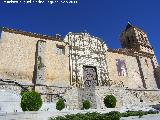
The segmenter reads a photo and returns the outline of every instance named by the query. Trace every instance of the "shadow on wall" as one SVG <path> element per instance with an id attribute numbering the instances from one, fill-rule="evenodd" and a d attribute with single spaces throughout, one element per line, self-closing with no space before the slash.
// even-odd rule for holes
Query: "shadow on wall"
<path id="1" fill-rule="evenodd" d="M 159 90 L 160 88 L 160 65 L 156 68 L 155 73 L 157 75 L 155 75 L 158 88 Z"/>
<path id="2" fill-rule="evenodd" d="M 35 62 L 33 74 L 32 82 L 35 86 L 36 83 L 37 75 L 37 63 L 38 49 L 38 43 L 37 41 L 36 47 L 35 58 Z M 34 87 L 33 89 L 35 89 Z"/>

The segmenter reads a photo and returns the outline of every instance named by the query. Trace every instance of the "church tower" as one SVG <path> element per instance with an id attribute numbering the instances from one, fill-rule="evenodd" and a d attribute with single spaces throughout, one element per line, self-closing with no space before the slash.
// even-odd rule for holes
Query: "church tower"
<path id="1" fill-rule="evenodd" d="M 155 69 L 158 65 L 158 63 L 155 55 L 154 52 L 153 48 L 150 43 L 148 39 L 147 35 L 143 30 L 138 28 L 138 27 L 133 26 L 132 24 L 128 22 L 128 23 L 125 29 L 122 33 L 120 37 L 120 40 L 122 48 L 131 49 L 132 49 L 137 52 L 143 54 L 147 54 L 153 56 L 153 59 L 152 57 L 155 67 Z"/>
<path id="2" fill-rule="evenodd" d="M 149 81 L 155 79 L 156 83 L 158 88 L 160 88 L 160 84 L 158 78 L 156 76 L 156 69 L 158 65 L 158 63 L 156 57 L 154 53 L 153 47 L 151 45 L 148 39 L 147 35 L 143 30 L 138 28 L 138 27 L 133 26 L 132 24 L 128 23 L 125 29 L 122 33 L 120 37 L 120 41 L 122 46 L 122 48 L 127 49 L 132 51 L 134 55 L 136 55 L 137 62 L 139 67 L 139 69 L 141 76 L 144 88 L 148 88 L 151 84 L 154 84 L 153 81 Z M 154 78 L 149 75 L 149 73 L 153 73 L 152 72 L 154 73 Z M 151 64 L 149 65 L 153 67 L 149 67 L 148 63 L 149 64 Z M 153 71 L 148 71 L 151 70 Z M 155 86 L 154 88 L 156 88 Z"/>
<path id="3" fill-rule="evenodd" d="M 133 49 L 139 52 L 143 52 L 151 54 L 154 54 L 153 49 L 150 43 L 149 42 L 147 35 L 144 31 L 134 26 L 129 23 L 128 23 L 125 29 L 122 33 L 120 39 L 120 43 L 121 41 L 122 48 Z"/>

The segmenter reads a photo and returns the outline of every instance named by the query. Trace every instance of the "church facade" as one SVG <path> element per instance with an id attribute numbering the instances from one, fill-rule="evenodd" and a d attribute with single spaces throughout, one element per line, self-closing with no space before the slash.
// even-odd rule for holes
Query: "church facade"
<path id="1" fill-rule="evenodd" d="M 92 102 L 92 108 L 104 108 L 103 99 L 107 94 L 112 94 L 116 96 L 118 101 L 117 106 L 142 105 L 147 104 L 156 104 L 160 102 L 160 80 L 156 71 L 158 64 L 154 50 L 149 41 L 146 33 L 142 30 L 128 23 L 125 29 L 121 34 L 120 41 L 122 48 L 114 49 L 109 48 L 104 41 L 97 37 L 92 36 L 87 32 L 75 33 L 69 32 L 63 40 L 58 34 L 54 37 L 16 30 L 5 28 L 1 28 L 0 47 L 0 89 L 12 92 L 19 93 L 24 90 L 29 90 L 33 89 L 41 93 L 42 97 L 45 102 L 55 102 L 60 97 L 65 98 L 67 107 L 71 109 L 75 108 L 80 109 L 82 106 L 82 101 L 87 99 Z"/>

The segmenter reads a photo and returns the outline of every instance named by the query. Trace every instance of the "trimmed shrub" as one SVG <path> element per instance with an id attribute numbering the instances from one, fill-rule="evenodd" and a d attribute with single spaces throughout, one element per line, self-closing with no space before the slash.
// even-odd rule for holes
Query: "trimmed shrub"
<path id="1" fill-rule="evenodd" d="M 23 93 L 24 93 L 28 91 L 29 90 L 22 90 L 20 94 L 22 97 Z"/>
<path id="2" fill-rule="evenodd" d="M 88 109 L 92 106 L 91 105 L 90 101 L 86 100 L 84 100 L 83 103 L 83 109 Z"/>
<path id="3" fill-rule="evenodd" d="M 104 99 L 104 103 L 107 108 L 115 108 L 117 100 L 116 99 L 113 95 L 107 95 Z"/>
<path id="4" fill-rule="evenodd" d="M 42 104 L 42 102 L 41 95 L 38 93 L 34 91 L 28 91 L 20 93 L 22 94 L 21 103 L 21 107 L 23 111 L 37 111 L 41 108 Z"/>
<path id="5" fill-rule="evenodd" d="M 65 108 L 65 104 L 63 99 L 59 99 L 57 103 L 56 104 L 56 109 L 60 111 Z"/>

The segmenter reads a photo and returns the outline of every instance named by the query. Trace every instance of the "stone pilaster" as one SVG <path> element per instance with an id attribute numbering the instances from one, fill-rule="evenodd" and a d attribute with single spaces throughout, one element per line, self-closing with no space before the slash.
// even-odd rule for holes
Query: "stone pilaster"
<path id="1" fill-rule="evenodd" d="M 46 42 L 42 40 L 39 40 L 37 43 L 37 49 L 36 53 L 37 51 L 36 61 L 37 61 L 36 65 L 37 73 L 36 80 L 36 84 L 44 84 L 45 82 L 45 69 L 44 60 L 45 54 L 44 53 L 46 45 Z"/>

